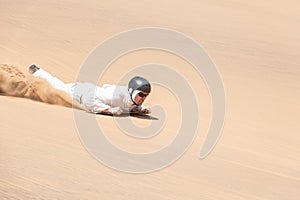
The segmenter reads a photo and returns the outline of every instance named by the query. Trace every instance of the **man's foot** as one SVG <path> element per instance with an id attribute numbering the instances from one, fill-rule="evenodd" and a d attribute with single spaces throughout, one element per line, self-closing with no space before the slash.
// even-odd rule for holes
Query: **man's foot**
<path id="1" fill-rule="evenodd" d="M 35 65 L 31 65 L 28 69 L 28 70 L 30 74 L 34 74 L 36 71 L 40 69 L 41 68 L 39 68 Z"/>

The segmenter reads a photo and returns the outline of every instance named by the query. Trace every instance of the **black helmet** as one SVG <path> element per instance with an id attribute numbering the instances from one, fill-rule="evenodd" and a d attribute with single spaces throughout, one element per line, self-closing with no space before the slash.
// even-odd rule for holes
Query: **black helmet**
<path id="1" fill-rule="evenodd" d="M 133 77 L 129 82 L 128 87 L 129 94 L 130 93 L 131 95 L 133 91 L 136 90 L 140 90 L 146 93 L 150 93 L 151 91 L 151 84 L 147 80 L 142 77 L 138 76 Z"/>

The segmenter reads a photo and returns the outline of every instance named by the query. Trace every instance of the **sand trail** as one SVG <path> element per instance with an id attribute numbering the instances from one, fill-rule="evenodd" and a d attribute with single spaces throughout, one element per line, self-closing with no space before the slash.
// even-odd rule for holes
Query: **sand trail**
<path id="1" fill-rule="evenodd" d="M 56 89 L 51 86 L 47 81 L 30 75 L 26 75 L 16 67 L 3 64 L 0 64 L 0 92 L 3 95 L 18 97 L 22 97 L 46 103 L 59 105 L 67 107 L 72 107 L 84 110 L 79 104 L 75 102 L 73 104 L 72 98 L 62 91 Z"/>

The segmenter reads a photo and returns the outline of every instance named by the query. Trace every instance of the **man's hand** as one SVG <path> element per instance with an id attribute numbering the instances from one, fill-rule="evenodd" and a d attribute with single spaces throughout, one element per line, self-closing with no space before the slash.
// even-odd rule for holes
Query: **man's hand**
<path id="1" fill-rule="evenodd" d="M 114 115 L 120 115 L 124 112 L 123 111 L 120 107 L 116 107 L 112 108 L 109 108 L 109 112 Z"/>
<path id="2" fill-rule="evenodd" d="M 140 112 L 143 114 L 150 114 L 151 113 L 151 109 L 148 107 L 143 107 Z"/>

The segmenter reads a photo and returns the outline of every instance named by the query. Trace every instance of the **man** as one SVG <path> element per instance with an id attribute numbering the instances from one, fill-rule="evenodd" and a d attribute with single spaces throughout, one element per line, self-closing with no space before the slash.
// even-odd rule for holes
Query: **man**
<path id="1" fill-rule="evenodd" d="M 61 90 L 65 92 L 89 111 L 93 113 L 100 113 L 118 115 L 122 114 L 124 112 L 130 112 L 146 114 L 150 114 L 150 109 L 142 104 L 151 91 L 151 84 L 147 80 L 142 77 L 138 76 L 134 77 L 129 81 L 128 86 L 122 86 L 112 85 L 106 84 L 101 87 L 95 85 L 90 83 L 79 82 L 66 84 L 60 80 L 44 70 L 39 68 L 34 65 L 29 66 L 29 71 L 33 76 L 45 79 L 55 88 Z"/>

